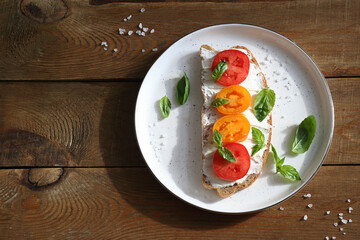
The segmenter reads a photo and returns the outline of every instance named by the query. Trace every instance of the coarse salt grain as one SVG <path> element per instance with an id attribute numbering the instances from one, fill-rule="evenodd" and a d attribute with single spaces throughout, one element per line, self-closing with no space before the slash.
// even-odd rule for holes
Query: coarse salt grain
<path id="1" fill-rule="evenodd" d="M 346 235 L 346 232 L 343 232 L 343 235 Z"/>
<path id="2" fill-rule="evenodd" d="M 352 219 L 349 219 L 348 222 L 351 223 L 352 221 Z"/>
<path id="3" fill-rule="evenodd" d="M 145 27 L 144 26 L 142 30 L 145 32 L 147 32 L 149 28 Z"/>
<path id="4" fill-rule="evenodd" d="M 343 231 L 344 229 L 343 228 L 339 228 L 339 231 Z"/>
<path id="5" fill-rule="evenodd" d="M 145 32 L 141 32 L 141 35 L 144 36 L 146 35 Z"/>
<path id="6" fill-rule="evenodd" d="M 337 227 L 338 225 L 338 223 L 336 222 L 332 224 L 335 226 L 333 227 Z"/>
<path id="7" fill-rule="evenodd" d="M 132 15 L 129 15 L 127 18 L 127 20 L 130 20 L 132 17 Z"/>
<path id="8" fill-rule="evenodd" d="M 141 35 L 141 31 L 139 29 L 138 31 L 137 29 L 136 34 Z"/>
<path id="9" fill-rule="evenodd" d="M 308 216 L 306 215 L 305 216 L 304 214 L 303 219 L 305 222 L 308 218 Z"/>
<path id="10" fill-rule="evenodd" d="M 144 53 L 145 51 L 145 49 L 142 49 L 141 52 Z"/>
<path id="11" fill-rule="evenodd" d="M 311 194 L 309 193 L 303 196 L 305 198 L 310 198 L 311 196 Z"/>
<path id="12" fill-rule="evenodd" d="M 333 235 L 332 239 L 336 239 L 335 235 L 334 237 Z"/>
<path id="13" fill-rule="evenodd" d="M 107 42 L 103 42 L 105 41 L 101 42 L 101 46 L 103 46 L 107 47 L 108 46 Z"/>
<path id="14" fill-rule="evenodd" d="M 325 240 L 329 240 L 330 239 L 327 235 L 325 238 Z"/>
<path id="15" fill-rule="evenodd" d="M 330 213 L 330 211 L 327 211 L 326 214 L 329 215 Z"/>
<path id="16" fill-rule="evenodd" d="M 352 201 L 349 199 L 347 199 L 347 202 L 350 203 Z"/>
<path id="17" fill-rule="evenodd" d="M 341 219 L 341 224 L 347 224 L 348 220 L 344 219 Z"/>
<path id="18" fill-rule="evenodd" d="M 151 34 L 155 32 L 154 28 L 153 30 L 152 28 L 150 31 Z"/>
<path id="19" fill-rule="evenodd" d="M 114 51 L 112 52 L 117 52 L 119 50 L 116 48 L 112 50 Z"/>
<path id="20" fill-rule="evenodd" d="M 143 27 L 142 22 L 141 24 L 140 22 L 138 26 L 141 30 Z"/>
<path id="21" fill-rule="evenodd" d="M 104 48 L 105 51 L 109 49 L 105 47 Z"/>
<path id="22" fill-rule="evenodd" d="M 352 207 L 349 207 L 348 210 L 349 213 L 351 213 L 353 209 Z"/>
<path id="23" fill-rule="evenodd" d="M 152 51 L 154 52 L 158 51 L 158 48 L 153 48 Z"/>
<path id="24" fill-rule="evenodd" d="M 283 211 L 285 209 L 283 207 L 279 207 L 279 210 Z"/>
<path id="25" fill-rule="evenodd" d="M 126 30 L 121 28 L 117 29 L 119 30 L 119 34 L 121 35 L 125 34 Z"/>
<path id="26" fill-rule="evenodd" d="M 141 13 L 145 12 L 145 8 L 141 8 L 140 11 Z"/>
<path id="27" fill-rule="evenodd" d="M 127 32 L 129 33 L 128 34 L 129 36 L 133 34 L 133 31 L 131 30 Z"/>
<path id="28" fill-rule="evenodd" d="M 127 18 L 124 18 L 123 21 L 126 22 L 127 20 Z"/>
<path id="29" fill-rule="evenodd" d="M 308 208 L 312 208 L 313 204 L 308 204 L 307 206 Z"/>
<path id="30" fill-rule="evenodd" d="M 343 213 L 339 213 L 338 216 L 343 216 Z"/>

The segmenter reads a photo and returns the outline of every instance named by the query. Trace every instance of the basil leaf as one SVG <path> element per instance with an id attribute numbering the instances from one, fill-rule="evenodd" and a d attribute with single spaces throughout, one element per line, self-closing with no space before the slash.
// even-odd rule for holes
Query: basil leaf
<path id="1" fill-rule="evenodd" d="M 264 147 L 265 147 L 265 137 L 261 130 L 258 129 L 254 127 L 252 127 L 252 135 L 253 139 L 255 142 L 255 144 L 252 149 L 251 156 L 252 156 Z"/>
<path id="2" fill-rule="evenodd" d="M 273 145 L 271 143 L 271 146 L 272 150 L 276 165 L 276 173 L 280 172 L 280 174 L 284 176 L 284 177 L 293 181 L 297 181 L 301 180 L 300 176 L 296 169 L 293 167 L 289 165 L 283 165 L 284 161 L 285 161 L 285 157 L 281 159 L 279 157 Z"/>
<path id="3" fill-rule="evenodd" d="M 301 180 L 300 176 L 296 169 L 293 167 L 289 165 L 282 165 L 279 172 L 286 178 L 293 181 L 297 181 Z"/>
<path id="4" fill-rule="evenodd" d="M 215 68 L 212 73 L 212 78 L 216 81 L 218 81 L 224 73 L 228 68 L 228 66 L 226 62 L 227 61 L 223 61 L 219 62 Z"/>
<path id="5" fill-rule="evenodd" d="M 213 134 L 213 140 L 217 146 L 218 147 L 220 147 L 221 149 L 222 145 L 222 137 L 223 137 L 221 133 L 217 130 L 215 130 Z"/>
<path id="6" fill-rule="evenodd" d="M 221 156 L 225 159 L 231 162 L 236 162 L 236 160 L 233 154 L 229 149 L 224 147 L 220 147 L 219 149 L 218 147 L 218 151 Z"/>
<path id="7" fill-rule="evenodd" d="M 271 143 L 271 146 L 274 158 L 276 165 L 276 173 L 279 172 L 279 167 L 280 169 L 282 165 L 285 159 L 286 158 L 280 159 L 273 145 Z"/>
<path id="8" fill-rule="evenodd" d="M 264 88 L 264 89 L 260 91 L 255 100 L 254 108 L 255 116 L 261 123 L 271 111 L 272 110 L 275 103 L 275 95 L 274 91 L 268 88 Z"/>
<path id="9" fill-rule="evenodd" d="M 231 101 L 229 99 L 221 98 L 216 98 L 211 104 L 211 106 L 216 108 L 221 106 Z"/>
<path id="10" fill-rule="evenodd" d="M 169 99 L 167 99 L 169 98 L 165 96 L 162 98 L 161 99 L 159 104 L 161 113 L 164 118 L 165 118 L 169 117 L 171 108 L 171 103 Z"/>
<path id="11" fill-rule="evenodd" d="M 292 145 L 292 152 L 297 153 L 302 153 L 306 152 L 309 148 L 312 142 L 315 135 L 316 129 L 316 118 L 312 115 L 310 115 L 301 122 L 296 131 L 295 137 L 293 142 Z"/>
<path id="12" fill-rule="evenodd" d="M 187 101 L 189 95 L 190 89 L 190 83 L 188 78 L 185 72 L 184 71 L 184 75 L 178 82 L 176 88 L 176 97 L 179 104 L 182 105 Z"/>

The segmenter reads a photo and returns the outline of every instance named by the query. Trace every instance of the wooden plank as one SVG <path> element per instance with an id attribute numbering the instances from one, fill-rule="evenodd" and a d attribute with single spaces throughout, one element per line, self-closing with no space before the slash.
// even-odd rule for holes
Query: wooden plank
<path id="1" fill-rule="evenodd" d="M 0 169 L 0 234 L 5 239 L 105 239 L 232 239 L 287 239 L 291 238 L 306 239 L 322 239 L 326 236 L 335 236 L 339 239 L 356 239 L 360 234 L 360 184 L 358 177 L 360 166 L 324 166 L 307 186 L 293 197 L 281 204 L 255 214 L 239 215 L 225 215 L 210 213 L 191 206 L 175 197 L 161 186 L 147 169 L 123 169 L 119 168 L 105 169 L 65 169 L 61 179 L 51 186 L 39 188 L 27 185 L 28 170 L 16 169 Z M 344 213 L 344 219 L 354 219 L 352 223 L 336 227 L 332 224 L 339 221 L 337 214 Z M 302 196 L 310 192 L 312 197 L 305 200 Z M 300 220 L 305 214 L 309 215 L 307 221 Z M 350 206 L 355 209 L 350 215 L 347 210 Z M 339 231 L 340 227 L 344 228 L 345 236 Z M 331 215 L 324 215 L 327 210 L 331 211 Z M 310 203 L 314 206 L 310 209 L 306 207 Z M 279 211 L 279 206 L 284 207 L 284 211 Z M 350 197 L 351 203 L 345 202 Z M 49 177 L 54 176 L 48 172 Z M 49 169 L 41 170 L 56 171 Z"/>
<path id="2" fill-rule="evenodd" d="M 0 83 L 0 127 L 1 131 L 0 140 L 0 166 L 131 166 L 143 166 L 144 162 L 138 147 L 135 135 L 134 119 L 135 103 L 140 83 L 86 83 L 56 82 L 38 83 L 21 82 Z"/>
<path id="3" fill-rule="evenodd" d="M 142 78 L 151 65 L 162 52 L 178 39 L 200 28 L 223 23 L 243 23 L 257 25 L 276 31 L 293 40 L 312 57 L 326 76 L 360 76 L 359 18 L 360 2 L 356 0 L 316 1 L 309 0 L 295 1 L 244 1 L 233 3 L 172 2 L 158 3 L 112 3 L 101 5 L 92 5 L 87 1 L 47 1 L 35 0 L 19 1 L 7 0 L 1 2 L 0 17 L 0 53 L 0 80 L 52 80 Z M 155 29 L 155 33 L 144 37 L 119 35 L 118 28 L 135 29 L 140 22 L 147 26 Z M 103 40 L 109 43 L 108 51 L 104 51 L 100 44 Z M 121 20 L 131 14 L 133 18 L 125 23 Z M 140 13 L 140 7 L 146 7 L 146 12 Z M 159 52 L 150 52 L 154 47 L 159 48 Z M 115 47 L 119 52 L 112 52 Z M 147 49 L 144 54 L 141 49 Z"/>
<path id="4" fill-rule="evenodd" d="M 10 167 L 17 166 L 146 166 L 137 145 L 134 124 L 134 115 L 137 93 L 141 83 L 120 83 L 114 82 L 100 83 L 78 82 L 1 82 L 0 90 L 0 166 Z M 360 102 L 360 78 L 338 79 L 339 78 L 328 79 L 335 106 L 335 130 L 331 149 L 325 162 L 327 164 L 359 164 L 359 140 L 358 135 L 360 131 L 360 105 L 355 103 Z"/>

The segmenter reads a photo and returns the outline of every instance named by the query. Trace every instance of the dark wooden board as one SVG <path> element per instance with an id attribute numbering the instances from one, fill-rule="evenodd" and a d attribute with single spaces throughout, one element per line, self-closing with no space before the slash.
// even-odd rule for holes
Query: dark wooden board
<path id="1" fill-rule="evenodd" d="M 17 169 L 0 169 L 0 236 L 4 239 L 174 239 L 315 239 L 322 239 L 326 236 L 335 236 L 339 239 L 356 239 L 360 234 L 360 184 L 358 180 L 359 166 L 323 166 L 312 181 L 304 189 L 288 200 L 271 208 L 257 213 L 244 215 L 226 215 L 210 213 L 191 206 L 175 197 L 160 185 L 146 168 L 122 168 L 64 169 L 64 173 L 57 169 L 41 169 L 29 174 L 29 170 Z M 333 223 L 338 221 L 337 213 L 344 213 L 345 220 L 351 218 L 353 222 L 341 226 L 346 234 L 345 238 Z M 304 200 L 303 195 L 311 192 L 312 197 Z M 350 206 L 355 209 L 350 215 L 347 210 Z M 309 216 L 307 221 L 300 220 L 305 214 Z M 331 211 L 331 215 L 324 215 L 327 210 Z M 310 203 L 314 206 L 310 209 L 306 207 Z M 34 182 L 38 182 L 40 187 L 35 187 Z M 285 207 L 284 211 L 279 210 L 280 206 Z M 48 187 L 45 183 L 54 183 Z M 351 203 L 345 203 L 350 197 Z M 60 179 L 55 178 L 60 175 Z"/>
<path id="2" fill-rule="evenodd" d="M 134 119 L 136 99 L 140 83 L 105 82 L 101 83 L 77 82 L 1 82 L 0 90 L 0 166 L 6 167 L 17 166 L 130 166 L 146 166 L 139 150 L 135 134 Z M 327 164 L 360 164 L 359 153 L 360 104 L 353 104 L 360 101 L 360 78 L 341 79 L 332 77 L 328 82 L 331 90 L 335 108 L 335 130 L 331 149 L 325 162 Z"/>
<path id="3" fill-rule="evenodd" d="M 312 57 L 326 76 L 360 76 L 360 61 L 358 57 L 360 50 L 359 16 L 360 2 L 356 0 L 344 1 L 315 1 L 311 0 L 295 1 L 248 1 L 217 3 L 191 2 L 137 3 L 111 3 L 100 5 L 90 5 L 91 1 L 63 0 L 5 0 L 1 2 L 0 19 L 0 80 L 61 80 L 91 79 L 95 80 L 112 79 L 131 79 L 142 78 L 159 55 L 178 39 L 196 30 L 212 25 L 228 23 L 239 23 L 256 25 L 270 29 L 284 35 L 294 41 Z M 119 35 L 118 28 L 122 28 L 135 30 L 140 22 L 149 27 L 155 29 L 155 33 L 142 37 L 134 34 L 130 36 Z M 100 44 L 103 40 L 109 43 L 108 51 L 104 51 Z M 129 22 L 121 21 L 130 14 L 134 16 Z M 138 11 L 143 7 L 147 8 L 143 14 Z M 154 48 L 158 48 L 159 52 L 150 52 Z M 118 52 L 111 52 L 116 47 Z M 141 49 L 147 49 L 144 54 Z"/>

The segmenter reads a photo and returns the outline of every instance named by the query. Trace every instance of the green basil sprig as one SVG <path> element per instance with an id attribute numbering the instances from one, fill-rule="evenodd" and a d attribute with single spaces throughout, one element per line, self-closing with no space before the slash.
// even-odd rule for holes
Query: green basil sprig
<path id="1" fill-rule="evenodd" d="M 217 146 L 219 154 L 225 159 L 231 162 L 236 162 L 236 160 L 232 152 L 227 148 L 223 147 L 222 142 L 222 137 L 223 137 L 221 133 L 217 130 L 215 130 L 213 134 L 213 140 Z"/>
<path id="2" fill-rule="evenodd" d="M 169 117 L 171 108 L 171 103 L 167 96 L 163 96 L 165 97 L 161 98 L 159 105 L 160 107 L 160 111 L 163 117 L 165 118 Z"/>
<path id="3" fill-rule="evenodd" d="M 284 161 L 285 161 L 285 157 L 281 159 L 279 157 L 273 145 L 271 145 L 272 150 L 276 165 L 276 173 L 280 172 L 279 173 L 286 178 L 292 181 L 297 181 L 301 180 L 300 176 L 296 169 L 293 167 L 289 165 L 283 165 Z"/>
<path id="4" fill-rule="evenodd" d="M 226 62 L 227 61 L 223 61 L 219 62 L 215 68 L 212 73 L 212 78 L 216 81 L 218 81 L 224 73 L 228 68 L 228 66 Z"/>
<path id="5" fill-rule="evenodd" d="M 252 149 L 251 156 L 252 156 L 264 147 L 265 147 L 265 137 L 261 130 L 258 129 L 254 127 L 252 127 L 252 135 L 253 139 L 255 142 L 255 144 Z"/>
<path id="6" fill-rule="evenodd" d="M 255 116 L 261 123 L 271 111 L 272 110 L 275 103 L 275 95 L 274 91 L 268 88 L 264 88 L 264 89 L 260 91 L 255 100 L 254 108 Z"/>
<path id="7" fill-rule="evenodd" d="M 182 105 L 187 101 L 189 95 L 190 89 L 190 83 L 188 78 L 185 72 L 182 78 L 178 81 L 176 88 L 176 97 L 179 104 Z"/>
<path id="8" fill-rule="evenodd" d="M 216 108 L 221 106 L 225 104 L 230 102 L 230 101 L 229 99 L 221 98 L 216 98 L 211 104 L 211 106 Z"/>
<path id="9" fill-rule="evenodd" d="M 292 152 L 297 153 L 302 153 L 306 152 L 309 148 L 312 142 L 315 135 L 316 129 L 316 118 L 312 115 L 310 115 L 301 122 L 296 131 L 296 134 L 294 140 L 292 144 Z"/>

